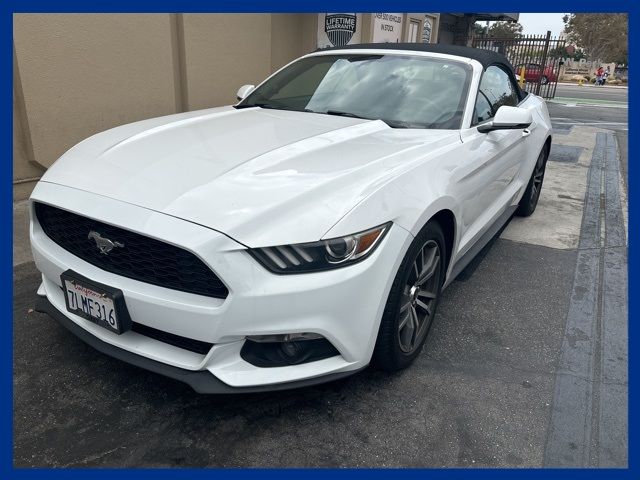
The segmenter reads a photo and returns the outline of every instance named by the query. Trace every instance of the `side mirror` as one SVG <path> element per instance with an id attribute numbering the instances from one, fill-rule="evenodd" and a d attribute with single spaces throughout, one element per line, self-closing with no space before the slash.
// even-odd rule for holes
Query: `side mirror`
<path id="1" fill-rule="evenodd" d="M 494 130 L 523 129 L 529 127 L 533 121 L 531 112 L 527 109 L 518 107 L 502 106 L 497 111 L 494 120 L 477 126 L 478 131 L 482 133 L 487 133 Z"/>
<path id="2" fill-rule="evenodd" d="M 237 94 L 237 100 L 240 101 L 247 97 L 254 89 L 255 87 L 254 85 L 246 84 L 248 85 L 244 85 L 238 89 Z"/>

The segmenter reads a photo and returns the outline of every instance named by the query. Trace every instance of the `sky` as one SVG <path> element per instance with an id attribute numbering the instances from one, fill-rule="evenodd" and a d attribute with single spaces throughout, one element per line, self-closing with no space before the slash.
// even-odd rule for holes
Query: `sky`
<path id="1" fill-rule="evenodd" d="M 523 34 L 546 34 L 547 30 L 551 30 L 552 36 L 558 36 L 564 28 L 562 17 L 566 14 L 562 13 L 520 13 L 519 22 L 523 27 Z"/>

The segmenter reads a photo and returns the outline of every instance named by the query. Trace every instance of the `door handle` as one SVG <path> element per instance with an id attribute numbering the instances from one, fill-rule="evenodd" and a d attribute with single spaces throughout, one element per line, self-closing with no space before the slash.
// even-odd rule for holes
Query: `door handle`
<path id="1" fill-rule="evenodd" d="M 526 137 L 530 135 L 531 134 L 531 130 L 527 129 L 524 129 L 522 132 L 522 137 Z"/>

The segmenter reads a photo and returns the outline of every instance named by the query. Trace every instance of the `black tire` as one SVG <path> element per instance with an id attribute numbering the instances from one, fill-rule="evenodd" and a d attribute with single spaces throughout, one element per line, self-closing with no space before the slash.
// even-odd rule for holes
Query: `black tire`
<path id="1" fill-rule="evenodd" d="M 548 149 L 546 145 L 545 146 L 540 153 L 526 189 L 520 201 L 515 214 L 522 217 L 527 217 L 534 213 L 537 206 L 543 183 L 548 153 Z"/>
<path id="2" fill-rule="evenodd" d="M 541 78 L 541 85 L 546 85 L 548 83 L 548 79 L 547 76 L 543 75 Z"/>
<path id="3" fill-rule="evenodd" d="M 384 311 L 372 359 L 373 366 L 385 371 L 395 371 L 408 367 L 421 352 L 434 319 L 439 301 L 446 268 L 447 256 L 443 231 L 437 222 L 429 222 L 419 233 L 410 246 L 395 276 Z M 412 291 L 417 287 L 416 283 L 420 280 L 415 266 L 420 255 L 424 263 L 437 254 L 437 262 L 433 260 L 432 264 L 437 263 L 437 271 L 428 277 L 423 293 Z M 414 344 L 411 349 L 407 350 L 408 335 L 406 331 L 408 322 L 414 323 L 412 313 L 416 314 L 415 325 L 419 325 L 415 334 Z M 421 324 L 417 316 L 426 315 Z M 413 305 L 401 311 L 406 306 L 408 301 Z M 401 328 L 401 320 L 406 327 Z M 412 282 L 414 287 L 409 288 Z M 435 298 L 429 298 L 433 294 Z M 428 305 L 428 309 L 422 307 Z"/>

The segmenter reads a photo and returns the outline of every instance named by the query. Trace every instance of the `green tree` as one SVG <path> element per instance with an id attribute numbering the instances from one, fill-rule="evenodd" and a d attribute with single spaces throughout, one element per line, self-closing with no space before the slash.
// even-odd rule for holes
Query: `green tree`
<path id="1" fill-rule="evenodd" d="M 568 54 L 567 47 L 562 46 L 564 47 L 557 47 L 550 50 L 548 54 L 550 58 L 567 58 L 572 56 Z"/>
<path id="2" fill-rule="evenodd" d="M 578 61 L 582 59 L 586 59 L 586 55 L 584 51 L 585 50 L 579 49 L 581 48 L 576 48 L 570 56 L 574 60 Z"/>
<path id="3" fill-rule="evenodd" d="M 564 46 L 562 47 L 557 47 L 549 51 L 549 56 L 552 58 L 570 58 L 577 61 L 581 60 L 583 58 L 587 58 L 583 50 L 572 46 Z"/>
<path id="4" fill-rule="evenodd" d="M 486 26 L 476 22 L 473 26 L 473 34 L 476 35 L 486 35 L 487 33 L 487 28 Z"/>
<path id="5" fill-rule="evenodd" d="M 606 62 L 626 63 L 628 58 L 628 15 L 623 13 L 612 14 L 598 13 L 581 13 L 564 15 L 563 20 L 568 39 L 582 49 L 587 59 L 593 61 L 599 60 Z"/>
<path id="6" fill-rule="evenodd" d="M 515 38 L 521 36 L 523 30 L 523 26 L 516 22 L 497 21 L 490 25 L 487 34 L 492 37 L 507 38 Z"/>

